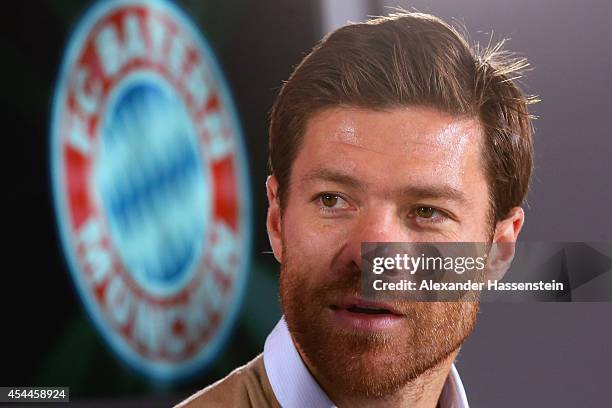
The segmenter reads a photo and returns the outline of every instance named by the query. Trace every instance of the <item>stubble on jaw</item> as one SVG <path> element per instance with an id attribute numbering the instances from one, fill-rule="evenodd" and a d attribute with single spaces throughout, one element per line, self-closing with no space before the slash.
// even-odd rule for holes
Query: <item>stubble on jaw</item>
<path id="1" fill-rule="evenodd" d="M 407 316 L 401 333 L 367 333 L 351 331 L 338 327 L 331 326 L 324 315 L 332 312 L 327 308 L 333 301 L 348 295 L 359 295 L 360 285 L 360 274 L 356 266 L 345 266 L 353 269 L 352 273 L 336 274 L 347 277 L 341 280 L 319 284 L 310 280 L 308 276 L 322 276 L 321 271 L 313 271 L 307 259 L 303 259 L 283 242 L 283 261 L 281 265 L 280 284 L 281 304 L 290 333 L 305 363 L 323 386 L 327 385 L 344 394 L 378 398 L 390 395 L 426 374 L 436 370 L 441 365 L 453 357 L 474 328 L 479 307 L 477 302 L 406 302 L 393 304 Z"/>

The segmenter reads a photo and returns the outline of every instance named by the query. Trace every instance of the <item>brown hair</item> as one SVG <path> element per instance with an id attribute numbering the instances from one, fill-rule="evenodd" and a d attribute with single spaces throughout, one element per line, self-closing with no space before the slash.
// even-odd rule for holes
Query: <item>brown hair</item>
<path id="1" fill-rule="evenodd" d="M 491 216 L 495 221 L 505 218 L 512 207 L 520 205 L 526 196 L 532 168 L 533 152 L 531 118 L 526 107 L 536 99 L 524 95 L 514 82 L 528 65 L 526 59 L 513 57 L 502 49 L 503 41 L 495 46 L 482 49 L 478 46 L 472 47 L 458 31 L 437 17 L 428 14 L 402 12 L 363 23 L 344 26 L 323 38 L 301 62 L 281 89 L 272 109 L 269 136 L 269 166 L 279 183 L 278 197 L 282 209 L 285 204 L 292 164 L 296 158 L 308 119 L 323 109 L 341 105 L 378 110 L 417 105 L 436 108 L 454 115 L 468 115 L 478 117 L 485 133 L 484 154 L 485 169 L 490 187 Z"/>

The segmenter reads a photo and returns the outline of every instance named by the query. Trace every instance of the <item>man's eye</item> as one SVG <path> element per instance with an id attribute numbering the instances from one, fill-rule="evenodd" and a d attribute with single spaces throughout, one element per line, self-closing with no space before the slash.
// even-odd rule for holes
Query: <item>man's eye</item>
<path id="1" fill-rule="evenodd" d="M 435 209 L 431 207 L 421 206 L 416 209 L 416 214 L 418 217 L 427 219 L 432 218 L 435 214 L 436 210 Z"/>
<path id="2" fill-rule="evenodd" d="M 413 211 L 413 216 L 416 222 L 419 222 L 424 224 L 428 223 L 429 224 L 440 223 L 445 221 L 449 219 L 449 216 L 445 212 L 434 207 L 426 206 L 417 206 Z"/>
<path id="3" fill-rule="evenodd" d="M 326 207 L 332 207 L 336 206 L 336 205 L 340 199 L 341 198 L 336 195 L 330 194 L 323 194 L 321 197 L 321 203 Z"/>
<path id="4" fill-rule="evenodd" d="M 349 208 L 348 202 L 340 196 L 336 194 L 332 193 L 324 193 L 318 196 L 318 200 L 321 210 L 326 211 L 332 211 L 341 210 Z"/>

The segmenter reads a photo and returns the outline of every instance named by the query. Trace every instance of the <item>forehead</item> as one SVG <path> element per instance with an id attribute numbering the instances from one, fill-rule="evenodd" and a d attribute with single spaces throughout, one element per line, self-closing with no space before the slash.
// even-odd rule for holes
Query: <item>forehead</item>
<path id="1" fill-rule="evenodd" d="M 480 154 L 482 142 L 482 131 L 477 119 L 453 116 L 432 108 L 416 107 L 404 107 L 386 111 L 376 111 L 364 109 L 340 107 L 319 112 L 308 121 L 302 146 L 295 163 L 295 173 L 321 167 L 330 168 L 356 176 L 367 177 L 373 183 L 388 183 L 390 174 L 397 180 L 409 181 L 415 179 L 430 181 L 443 177 L 445 182 L 460 187 L 465 183 L 482 177 Z"/>

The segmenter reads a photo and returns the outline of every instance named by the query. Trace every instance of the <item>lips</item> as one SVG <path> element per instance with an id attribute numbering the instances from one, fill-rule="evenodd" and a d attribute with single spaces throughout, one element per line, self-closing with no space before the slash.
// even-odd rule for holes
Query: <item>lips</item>
<path id="1" fill-rule="evenodd" d="M 363 332 L 382 332 L 398 328 L 400 324 L 404 321 L 406 316 L 400 312 L 390 304 L 381 302 L 375 302 L 367 301 L 357 298 L 348 298 L 328 306 L 331 313 L 332 322 L 340 327 L 354 331 Z"/>
<path id="2" fill-rule="evenodd" d="M 390 315 L 403 316 L 403 314 L 390 304 L 382 302 L 375 302 L 367 301 L 357 298 L 349 298 L 331 305 L 330 308 L 333 310 L 345 310 L 352 313 L 355 313 L 371 315 L 383 315 L 385 314 Z"/>

